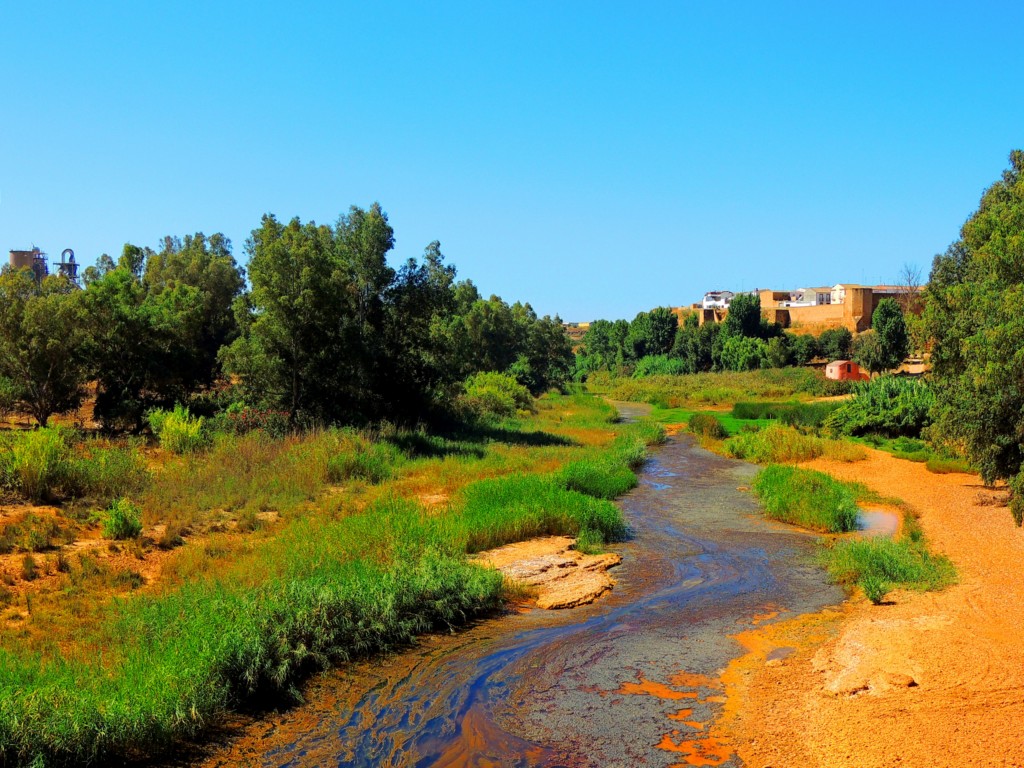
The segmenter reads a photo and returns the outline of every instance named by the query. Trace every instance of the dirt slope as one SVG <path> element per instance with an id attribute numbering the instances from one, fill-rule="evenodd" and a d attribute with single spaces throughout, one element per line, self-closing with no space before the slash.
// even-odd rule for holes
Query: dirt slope
<path id="1" fill-rule="evenodd" d="M 807 465 L 843 479 L 859 481 L 886 495 L 904 499 L 916 509 L 933 548 L 948 555 L 959 569 L 960 583 L 941 593 L 894 592 L 888 605 L 873 606 L 861 597 L 846 607 L 745 633 L 738 638 L 751 652 L 730 666 L 723 679 L 730 698 L 723 724 L 750 768 L 926 766 L 1024 766 L 1024 532 L 1015 527 L 1000 495 L 984 489 L 976 476 L 930 474 L 925 467 L 872 450 L 867 461 L 847 464 L 818 460 Z"/>

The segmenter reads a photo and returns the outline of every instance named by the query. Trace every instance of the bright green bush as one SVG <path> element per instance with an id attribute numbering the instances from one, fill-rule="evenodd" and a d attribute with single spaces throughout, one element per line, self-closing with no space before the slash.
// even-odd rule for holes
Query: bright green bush
<path id="1" fill-rule="evenodd" d="M 749 420 L 776 419 L 785 424 L 814 429 L 820 428 L 829 415 L 841 405 L 835 402 L 799 403 L 791 402 L 738 402 L 733 406 L 732 417 Z"/>
<path id="2" fill-rule="evenodd" d="M 0 453 L 0 467 L 6 484 L 31 501 L 40 501 L 54 498 L 73 484 L 73 455 L 68 431 L 60 428 L 50 427 L 5 435 Z"/>
<path id="3" fill-rule="evenodd" d="M 821 472 L 780 465 L 770 465 L 761 471 L 755 479 L 753 489 L 761 502 L 768 517 L 815 530 L 827 532 L 844 532 L 854 530 L 857 523 L 857 505 L 853 492 L 840 482 Z"/>
<path id="4" fill-rule="evenodd" d="M 120 540 L 137 538 L 142 533 L 141 513 L 138 507 L 125 498 L 119 498 L 102 515 L 103 534 L 106 538 Z"/>
<path id="5" fill-rule="evenodd" d="M 851 399 L 846 401 L 829 416 L 825 423 L 826 427 L 836 432 L 848 435 L 861 435 L 874 432 L 892 437 L 903 436 L 919 438 L 922 429 L 930 423 L 930 412 L 936 400 L 933 393 L 924 380 L 885 374 L 868 382 L 857 382 Z"/>
<path id="6" fill-rule="evenodd" d="M 189 454 L 198 452 L 210 444 L 210 439 L 204 427 L 204 417 L 193 417 L 185 406 L 178 405 L 171 411 L 156 409 L 147 414 L 151 429 L 158 438 L 162 448 L 176 454 Z"/>
<path id="7" fill-rule="evenodd" d="M 778 462 L 801 462 L 824 456 L 841 461 L 856 461 L 867 457 L 863 447 L 845 441 L 828 439 L 802 433 L 793 427 L 777 424 L 752 432 L 742 432 L 726 440 L 723 449 L 730 456 L 763 464 Z"/>
<path id="8" fill-rule="evenodd" d="M 726 431 L 717 417 L 709 413 L 696 413 L 688 419 L 687 427 L 688 431 L 701 437 L 716 439 L 724 439 L 727 435 Z"/>
<path id="9" fill-rule="evenodd" d="M 634 378 L 644 378 L 656 375 L 681 375 L 687 372 L 685 363 L 682 359 L 664 354 L 659 355 L 650 355 L 639 359 L 636 363 L 632 374 Z"/>
<path id="10" fill-rule="evenodd" d="M 517 381 L 515 377 L 509 374 L 494 372 L 482 372 L 470 376 L 463 384 L 463 392 L 460 398 L 463 407 L 478 418 L 501 418 L 514 416 L 519 410 L 533 410 L 533 398 L 528 389 Z"/>
<path id="11" fill-rule="evenodd" d="M 821 560 L 835 582 L 862 586 L 869 600 L 878 604 L 895 585 L 920 590 L 940 589 L 956 581 L 955 569 L 947 557 L 929 553 L 923 539 L 914 540 L 908 537 L 893 540 L 886 536 L 838 541 L 821 552 Z"/>

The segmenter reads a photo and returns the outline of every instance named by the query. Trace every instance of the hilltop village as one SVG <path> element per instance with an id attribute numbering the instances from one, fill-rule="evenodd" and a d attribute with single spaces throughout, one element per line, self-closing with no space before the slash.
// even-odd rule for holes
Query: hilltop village
<path id="1" fill-rule="evenodd" d="M 762 316 L 765 321 L 778 324 L 783 328 L 795 334 L 817 334 L 830 329 L 845 328 L 852 333 L 860 333 L 870 329 L 873 313 L 883 299 L 890 298 L 897 300 L 903 307 L 917 308 L 924 286 L 877 285 L 867 286 L 850 283 L 840 283 L 832 286 L 801 288 L 789 291 L 761 289 L 745 292 L 714 290 L 706 292 L 700 302 L 670 308 L 682 324 L 687 315 L 696 314 L 700 324 L 723 322 L 728 313 L 729 307 L 736 296 L 747 295 L 759 298 Z M 581 340 L 590 326 L 590 322 L 565 323 L 566 332 L 574 342 Z"/>

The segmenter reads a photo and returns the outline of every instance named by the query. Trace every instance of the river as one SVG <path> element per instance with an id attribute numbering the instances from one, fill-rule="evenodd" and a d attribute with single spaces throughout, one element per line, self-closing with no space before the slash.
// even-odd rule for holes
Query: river
<path id="1" fill-rule="evenodd" d="M 741 766 L 730 746 L 707 734 L 725 702 L 717 678 L 728 662 L 743 652 L 731 636 L 760 622 L 815 611 L 842 601 L 843 595 L 813 563 L 814 536 L 764 520 L 746 487 L 757 468 L 704 451 L 684 434 L 655 450 L 642 469 L 639 487 L 619 501 L 632 531 L 629 541 L 610 547 L 623 556 L 614 590 L 592 605 L 568 611 L 527 610 L 488 620 L 453 635 L 425 637 L 413 650 L 332 671 L 309 687 L 306 705 L 264 719 L 205 761 L 207 765 L 314 766 L 548 766 Z M 639 407 L 620 406 L 627 418 L 639 414 Z"/>

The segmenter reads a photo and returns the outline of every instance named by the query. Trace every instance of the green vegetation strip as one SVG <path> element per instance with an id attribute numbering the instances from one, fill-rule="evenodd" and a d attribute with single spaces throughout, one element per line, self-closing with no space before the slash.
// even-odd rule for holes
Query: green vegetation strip
<path id="1" fill-rule="evenodd" d="M 835 539 L 826 543 L 819 554 L 819 561 L 835 582 L 862 588 L 869 599 L 877 604 L 895 587 L 921 590 L 938 590 L 956 582 L 956 570 L 947 557 L 929 552 L 922 530 L 912 514 L 905 512 L 902 534 L 897 538 L 876 537 Z M 755 480 L 753 487 L 768 517 L 823 532 L 849 532 L 855 529 L 858 504 L 874 502 L 900 506 L 899 501 L 881 498 L 861 484 L 840 481 L 820 472 L 787 466 L 771 465 L 762 470 Z"/>
<path id="2" fill-rule="evenodd" d="M 606 449 L 590 449 L 587 458 L 548 475 L 517 474 L 474 482 L 464 488 L 447 513 L 429 512 L 413 501 L 385 496 L 360 514 L 338 519 L 305 516 L 293 520 L 275 537 L 257 543 L 257 562 L 265 566 L 257 578 L 251 565 L 190 582 L 172 591 L 117 601 L 75 653 L 0 650 L 0 764 L 72 764 L 95 763 L 168 749 L 177 739 L 197 736 L 228 709 L 256 696 L 298 696 L 295 685 L 305 674 L 328 665 L 406 644 L 418 634 L 440 628 L 450 629 L 500 606 L 503 590 L 501 574 L 468 561 L 466 554 L 543 534 L 575 535 L 588 550 L 623 537 L 626 527 L 619 508 L 605 498 L 627 485 L 624 472 L 643 462 L 646 444 L 664 439 L 660 426 L 645 423 L 617 428 L 618 436 Z M 365 466 L 361 463 L 335 464 L 331 473 L 380 475 L 377 465 L 392 457 L 384 448 Z M 596 413 L 605 423 L 615 416 L 601 406 Z"/>
<path id="3" fill-rule="evenodd" d="M 853 531 L 857 524 L 857 505 L 855 496 L 844 484 L 821 472 L 774 464 L 761 471 L 754 481 L 753 488 L 763 506 L 768 517 L 814 530 L 834 533 Z"/>

